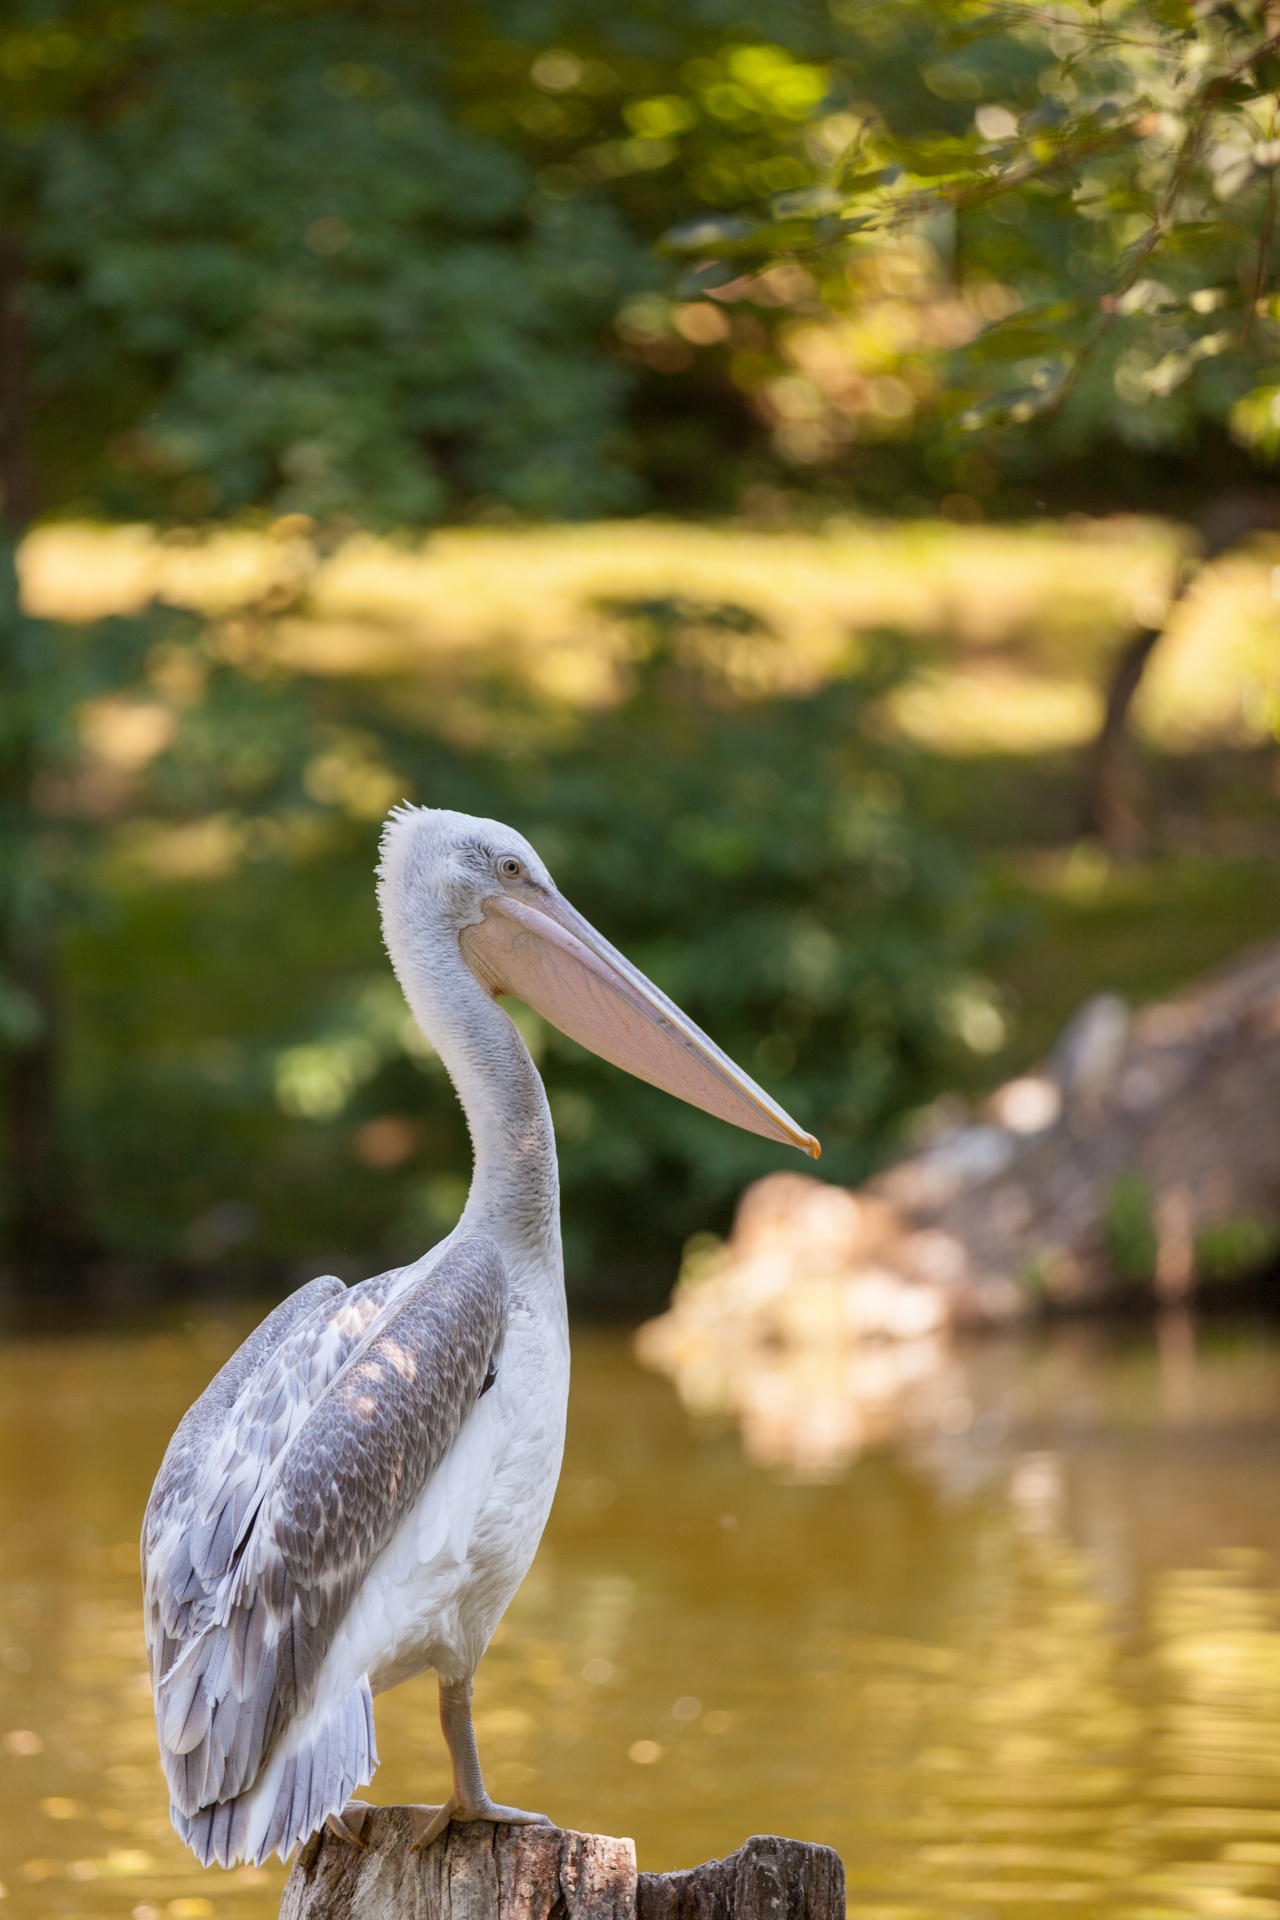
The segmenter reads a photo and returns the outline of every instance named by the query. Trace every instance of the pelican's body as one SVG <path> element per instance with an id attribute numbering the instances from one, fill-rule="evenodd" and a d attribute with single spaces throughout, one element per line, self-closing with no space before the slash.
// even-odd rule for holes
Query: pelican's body
<path id="1" fill-rule="evenodd" d="M 375 1694 L 431 1667 L 447 1681 L 462 1680 L 475 1671 L 496 1626 L 531 1564 L 551 1507 L 563 1453 L 569 1370 L 567 1321 L 563 1309 L 541 1313 L 513 1303 L 495 1384 L 475 1403 L 447 1455 L 372 1566 L 355 1599 L 340 1646 L 353 1681 L 366 1670 Z"/>
<path id="2" fill-rule="evenodd" d="M 531 846 L 500 824 L 432 810 L 401 809 L 389 821 L 379 873 L 386 944 L 412 1011 L 447 1067 L 467 1114 L 476 1161 L 467 1204 L 454 1232 L 415 1263 L 348 1289 L 333 1277 L 312 1281 L 268 1316 L 184 1418 L 161 1465 L 143 1528 L 146 1615 L 159 1736 L 176 1829 L 206 1864 L 281 1855 L 328 1819 L 343 1831 L 342 1810 L 376 1765 L 372 1694 L 431 1667 L 438 1675 L 455 1791 L 424 1820 L 424 1844 L 450 1819 L 540 1820 L 487 1798 L 470 1723 L 471 1680 L 494 1629 L 530 1564 L 551 1507 L 562 1455 L 569 1374 L 554 1135 L 541 1079 L 495 993 L 517 991 L 568 1032 L 635 1072 L 727 1117 L 801 1146 L 815 1144 L 563 901 Z"/>

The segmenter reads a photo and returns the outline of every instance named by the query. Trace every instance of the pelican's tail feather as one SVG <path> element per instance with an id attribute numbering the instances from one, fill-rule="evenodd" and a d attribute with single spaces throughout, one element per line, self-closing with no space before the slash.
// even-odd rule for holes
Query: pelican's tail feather
<path id="1" fill-rule="evenodd" d="M 174 1829 L 203 1865 L 261 1864 L 273 1851 L 284 1859 L 298 1842 L 318 1830 L 329 1815 L 340 1812 L 357 1788 L 370 1780 L 377 1764 L 372 1699 L 367 1678 L 363 1678 L 338 1706 L 322 1717 L 314 1713 L 293 1727 L 253 1786 L 238 1795 L 186 1814 L 175 1804 L 170 1808 Z"/>

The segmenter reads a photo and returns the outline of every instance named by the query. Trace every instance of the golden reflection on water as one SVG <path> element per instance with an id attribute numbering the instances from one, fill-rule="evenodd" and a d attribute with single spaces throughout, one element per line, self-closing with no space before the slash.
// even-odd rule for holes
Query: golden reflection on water
<path id="1" fill-rule="evenodd" d="M 863 1920 L 984 1920 L 1070 1912 L 1088 1920 L 1280 1916 L 1280 1499 L 1280 1342 L 1266 1329 L 1204 1332 L 1172 1320 L 1158 1334 L 1071 1329 L 954 1355 L 955 1432 L 910 1435 L 857 1461 L 840 1484 L 789 1484 L 745 1463 L 732 1432 L 692 1429 L 667 1384 L 638 1370 L 621 1336 L 578 1335 L 566 1471 L 542 1552 L 480 1675 L 477 1719 L 492 1788 L 567 1824 L 636 1836 L 642 1866 L 665 1869 L 729 1850 L 751 1831 L 774 1830 L 835 1843 L 847 1862 L 851 1913 Z M 135 1539 L 146 1493 L 172 1424 L 242 1330 L 212 1322 L 180 1334 L 0 1344 L 0 1917 L 268 1920 L 278 1902 L 281 1868 L 202 1872 L 169 1833 L 144 1676 Z M 447 1786 L 430 1682 L 418 1681 L 380 1700 L 378 1799 L 436 1798 Z"/>

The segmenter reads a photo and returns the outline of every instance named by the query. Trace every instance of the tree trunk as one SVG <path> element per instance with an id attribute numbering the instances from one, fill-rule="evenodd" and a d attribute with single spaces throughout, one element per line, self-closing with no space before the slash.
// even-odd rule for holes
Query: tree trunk
<path id="1" fill-rule="evenodd" d="M 36 514 L 37 502 L 34 470 L 30 455 L 30 396 L 28 328 L 25 304 L 25 279 L 21 252 L 10 240 L 0 234 L 0 495 L 0 509 L 8 536 L 16 542 Z"/>
<path id="2" fill-rule="evenodd" d="M 15 577 L 0 581 L 0 684 L 11 709 L 0 764 L 0 818 L 7 847 L 7 872 L 0 874 L 0 983 L 6 990 L 8 1032 L 0 1032 L 0 1081 L 7 1164 L 7 1252 L 18 1293 L 33 1298 L 73 1298 L 83 1292 L 89 1244 L 61 1124 L 58 1092 L 60 1039 L 56 917 L 41 904 L 45 889 L 28 884 L 40 857 L 35 844 L 40 825 L 34 811 L 31 788 L 37 770 L 39 723 L 31 677 L 36 670 L 29 627 L 18 603 Z M 37 491 L 30 451 L 30 381 L 22 253 L 10 240 L 0 235 L 0 543 L 6 570 L 36 510 Z"/>
<path id="3" fill-rule="evenodd" d="M 1121 650 L 1108 691 L 1102 727 L 1090 753 L 1085 785 L 1084 831 L 1097 836 L 1112 854 L 1130 859 L 1142 851 L 1144 835 L 1139 802 L 1139 779 L 1129 722 L 1134 700 L 1155 647 L 1168 629 L 1169 618 L 1204 568 L 1256 533 L 1280 531 L 1280 495 L 1262 492 L 1232 493 L 1213 503 L 1202 517 L 1200 563 L 1183 567 L 1163 625 L 1138 632 Z"/>
<path id="4" fill-rule="evenodd" d="M 82 1298 L 87 1288 L 87 1266 L 96 1250 L 84 1226 L 73 1165 L 66 1147 L 58 1099 L 60 1036 L 52 941 L 44 937 L 23 955 L 6 942 L 5 972 L 33 1013 L 30 1036 L 10 1040 L 0 1053 L 0 1081 L 5 1115 L 8 1168 L 8 1250 L 19 1297 L 54 1302 Z"/>
<path id="5" fill-rule="evenodd" d="M 284 1890 L 280 1920 L 474 1920 L 660 1920 L 845 1920 L 844 1872 L 839 1857 L 829 1848 L 768 1836 L 752 1838 L 730 1857 L 675 1874 L 637 1874 L 632 1841 L 543 1827 L 453 1824 L 423 1852 L 413 1852 L 414 1809 L 371 1808 L 363 1819 L 359 1847 L 325 1829 L 300 1849 Z"/>
<path id="6" fill-rule="evenodd" d="M 1103 724 L 1093 748 L 1086 786 L 1086 831 L 1097 836 L 1112 855 L 1122 858 L 1135 856 L 1141 850 L 1143 831 L 1139 810 L 1134 745 L 1128 726 L 1132 704 L 1151 654 L 1163 632 L 1163 627 L 1145 629 L 1129 640 L 1119 656 L 1108 692 Z"/>

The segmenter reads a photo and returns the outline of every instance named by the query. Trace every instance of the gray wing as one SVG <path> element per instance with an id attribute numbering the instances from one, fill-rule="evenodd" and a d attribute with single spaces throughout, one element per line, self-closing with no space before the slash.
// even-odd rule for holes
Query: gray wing
<path id="1" fill-rule="evenodd" d="M 168 1668 L 187 1633 L 192 1604 L 205 1593 L 191 1561 L 191 1540 L 199 1472 L 242 1390 L 301 1320 L 346 1294 L 347 1288 L 333 1275 L 311 1281 L 278 1305 L 227 1361 L 180 1422 L 164 1455 L 145 1513 L 142 1535 L 147 1637 L 154 1682 Z"/>
<path id="2" fill-rule="evenodd" d="M 221 1376 L 187 1417 L 193 1429 L 172 1476 L 166 1455 L 144 1527 L 144 1579 L 148 1597 L 147 1626 L 155 1682 L 168 1670 L 182 1645 L 213 1619 L 217 1596 L 263 1488 L 265 1476 L 341 1368 L 366 1339 L 403 1270 L 395 1269 L 348 1290 L 331 1277 L 292 1297 L 301 1303 L 270 1345 L 259 1345 L 253 1363 L 240 1370 L 233 1395 L 208 1405 Z M 181 1490 L 179 1499 L 168 1498 L 171 1485 Z M 169 1454 L 184 1437 L 181 1426 Z M 151 1633 L 153 1612 L 159 1632 Z"/>
<path id="3" fill-rule="evenodd" d="M 374 1315 L 368 1331 L 278 1449 L 270 1438 L 291 1425 L 289 1405 L 281 1406 L 280 1363 L 290 1341 L 239 1396 L 227 1431 L 268 1437 L 217 1486 L 221 1448 L 200 1481 L 191 1560 L 206 1592 L 206 1605 L 190 1614 L 192 1632 L 156 1685 L 156 1705 L 162 1757 L 176 1809 L 188 1815 L 241 1794 L 258 1776 L 286 1725 L 309 1708 L 326 1654 L 369 1567 L 423 1489 L 480 1396 L 505 1331 L 510 1288 L 494 1242 L 476 1237 L 451 1247 L 422 1280 Z M 325 1308 L 310 1329 L 313 1338 L 325 1336 Z"/>

